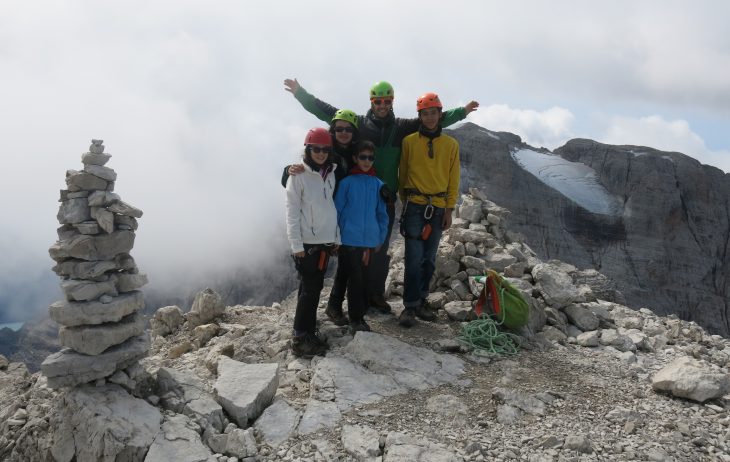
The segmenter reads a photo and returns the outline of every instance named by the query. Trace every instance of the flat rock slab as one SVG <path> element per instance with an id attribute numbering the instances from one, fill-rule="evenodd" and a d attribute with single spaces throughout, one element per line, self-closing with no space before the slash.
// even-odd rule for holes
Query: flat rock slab
<path id="1" fill-rule="evenodd" d="M 403 461 L 416 462 L 463 462 L 464 459 L 441 445 L 422 438 L 416 438 L 400 432 L 391 432 L 386 436 L 385 451 L 383 458 L 383 462 L 399 462 Z"/>
<path id="2" fill-rule="evenodd" d="M 162 404 L 166 409 L 170 409 L 178 413 L 187 415 L 208 423 L 219 432 L 223 431 L 226 420 L 222 408 L 214 399 L 212 394 L 208 392 L 202 381 L 191 371 L 180 371 L 163 367 L 157 371 L 157 381 L 160 392 L 163 396 Z M 177 398 L 170 400 L 164 398 L 165 392 L 172 392 Z"/>
<path id="3" fill-rule="evenodd" d="M 143 293 L 139 291 L 132 291 L 113 298 L 111 302 L 107 303 L 103 303 L 99 301 L 83 302 L 77 302 L 59 301 L 52 304 L 49 308 L 50 317 L 59 324 L 70 327 L 84 325 L 92 325 L 119 321 L 124 317 L 140 310 L 145 307 Z"/>
<path id="4" fill-rule="evenodd" d="M 75 258 L 89 261 L 112 260 L 119 254 L 124 253 L 128 253 L 133 247 L 135 235 L 133 231 L 126 231 L 120 230 L 110 234 L 94 235 L 79 235 L 72 238 L 59 241 L 52 245 L 49 251 L 50 257 L 56 261 L 61 261 L 68 258 Z"/>
<path id="5" fill-rule="evenodd" d="M 213 453 L 202 441 L 193 424 L 188 417 L 180 414 L 176 414 L 172 416 L 165 416 L 165 421 L 162 425 L 161 430 L 156 436 L 143 462 L 205 462 Z"/>
<path id="6" fill-rule="evenodd" d="M 109 271 L 120 269 L 115 261 L 93 261 L 75 260 L 71 259 L 60 262 L 53 267 L 53 271 L 60 276 L 67 276 L 73 279 L 80 279 L 82 280 L 95 278 Z"/>
<path id="7" fill-rule="evenodd" d="M 329 402 L 319 401 L 315 399 L 310 399 L 297 429 L 299 435 L 307 435 L 324 428 L 333 428 L 338 424 L 342 416 L 337 404 L 333 402 Z"/>
<path id="8" fill-rule="evenodd" d="M 375 461 L 380 454 L 379 440 L 380 436 L 377 430 L 367 426 L 355 425 L 344 425 L 342 431 L 341 441 L 346 452 L 352 456 L 355 460 L 362 461 Z"/>
<path id="9" fill-rule="evenodd" d="M 108 377 L 118 370 L 126 368 L 147 355 L 149 350 L 149 336 L 144 334 L 137 337 L 133 337 L 122 344 L 111 348 L 100 355 L 92 356 L 79 353 L 69 349 L 65 349 L 48 356 L 41 365 L 41 371 L 48 379 L 48 386 L 52 388 L 68 387 L 86 383 L 102 378 Z"/>
<path id="10" fill-rule="evenodd" d="M 110 384 L 101 387 L 87 386 L 76 388 L 61 396 L 52 412 L 51 427 L 55 429 L 53 436 L 52 453 L 56 461 L 95 461 L 109 460 L 142 461 L 159 430 L 162 417 L 158 409 L 145 401 L 131 396 L 121 386 Z"/>
<path id="11" fill-rule="evenodd" d="M 290 405 L 283 399 L 276 399 L 261 415 L 256 421 L 254 426 L 261 438 L 262 442 L 272 447 L 277 447 L 292 436 L 301 418 L 301 412 Z"/>
<path id="12" fill-rule="evenodd" d="M 214 392 L 217 401 L 236 422 L 240 428 L 247 428 L 250 421 L 256 419 L 271 402 L 275 394 L 279 382 L 278 371 L 279 367 L 277 363 L 254 364 L 247 364 L 236 361 L 225 356 L 220 356 L 217 367 L 218 378 L 214 385 Z"/>
<path id="13" fill-rule="evenodd" d="M 391 337 L 372 332 L 358 332 L 354 338 L 344 349 L 346 356 L 365 366 L 370 372 L 390 375 L 399 385 L 412 389 L 422 390 L 433 387 L 454 382 L 464 373 L 464 364 L 462 360 L 454 356 L 436 353 L 430 349 L 413 346 Z"/>
<path id="14" fill-rule="evenodd" d="M 94 325 L 85 325 L 73 327 L 62 326 L 59 330 L 59 342 L 62 346 L 70 348 L 77 352 L 89 355 L 98 355 L 113 346 L 121 344 L 130 338 L 138 336 L 144 333 L 145 325 L 145 319 L 140 313 L 134 313 L 117 322 Z"/>

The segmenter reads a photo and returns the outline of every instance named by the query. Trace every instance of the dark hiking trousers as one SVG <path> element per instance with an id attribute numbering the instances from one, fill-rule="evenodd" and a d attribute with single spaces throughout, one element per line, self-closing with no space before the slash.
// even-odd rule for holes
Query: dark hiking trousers
<path id="1" fill-rule="evenodd" d="M 363 254 L 367 249 L 363 248 L 346 246 L 341 246 L 338 252 L 338 273 L 341 267 L 344 278 L 344 284 L 346 282 L 348 306 L 348 315 L 351 322 L 362 321 L 367 310 L 367 295 L 365 291 L 365 267 L 363 261 Z"/>
<path id="2" fill-rule="evenodd" d="M 328 307 L 331 307 L 339 312 L 342 312 L 342 306 L 345 298 L 347 287 L 347 274 L 345 270 L 345 264 L 343 261 L 342 252 L 338 251 L 337 267 L 335 276 L 328 303 Z"/>
<path id="3" fill-rule="evenodd" d="M 395 217 L 395 204 L 388 203 L 387 207 L 388 219 L 388 228 L 385 240 L 378 252 L 373 251 L 370 258 L 370 262 L 366 270 L 365 281 L 366 291 L 369 296 L 374 294 L 381 295 L 385 293 L 385 283 L 389 269 L 390 258 L 388 254 L 389 245 Z"/>
<path id="4" fill-rule="evenodd" d="M 314 248 L 319 248 L 319 246 L 304 244 L 305 253 L 305 257 L 293 257 L 296 269 L 299 275 L 300 281 L 298 292 L 298 296 L 293 329 L 298 332 L 305 332 L 314 333 L 316 330 L 316 313 L 323 285 L 324 275 L 327 269 L 326 264 L 322 270 L 318 268 L 320 260 L 320 251 L 316 250 L 309 252 Z"/>

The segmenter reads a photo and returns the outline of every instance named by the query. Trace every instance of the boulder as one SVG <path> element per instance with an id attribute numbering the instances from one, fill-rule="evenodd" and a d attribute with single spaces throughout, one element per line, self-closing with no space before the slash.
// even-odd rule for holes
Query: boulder
<path id="1" fill-rule="evenodd" d="M 112 169 L 108 167 L 92 164 L 85 164 L 84 171 L 90 174 L 94 175 L 107 181 L 112 182 L 116 180 L 117 176 L 116 172 Z"/>
<path id="2" fill-rule="evenodd" d="M 380 436 L 377 430 L 370 427 L 361 425 L 344 425 L 342 429 L 342 434 L 341 438 L 342 444 L 346 452 L 352 456 L 356 460 L 373 460 L 380 455 L 380 449 L 379 444 Z"/>
<path id="3" fill-rule="evenodd" d="M 714 371 L 704 366 L 696 360 L 689 357 L 679 357 L 655 374 L 652 380 L 652 386 L 654 390 L 670 392 L 674 396 L 690 399 L 699 402 L 704 402 L 710 399 L 719 398 L 730 391 L 730 374 Z"/>
<path id="4" fill-rule="evenodd" d="M 53 268 L 53 271 L 60 276 L 65 276 L 74 279 L 88 280 L 96 278 L 107 272 L 118 269 L 116 262 L 112 260 L 106 261 L 87 261 L 71 259 L 57 263 Z"/>
<path id="5" fill-rule="evenodd" d="M 104 295 L 109 295 L 113 297 L 119 295 L 113 280 L 98 282 L 85 280 L 69 279 L 61 282 L 61 288 L 65 296 L 67 301 L 90 301 L 95 300 Z"/>
<path id="6" fill-rule="evenodd" d="M 165 336 L 175 331 L 178 327 L 184 323 L 184 317 L 180 308 L 174 305 L 159 308 L 150 320 L 150 325 L 153 335 L 158 335 Z"/>
<path id="7" fill-rule="evenodd" d="M 563 311 L 571 323 L 573 324 L 583 331 L 591 331 L 597 329 L 599 326 L 599 318 L 586 308 L 576 304 L 570 304 L 563 309 Z"/>
<path id="8" fill-rule="evenodd" d="M 398 432 L 389 432 L 385 440 L 385 453 L 383 457 L 383 462 L 397 462 L 402 461 L 425 462 L 463 462 L 463 458 L 441 444 L 435 443 L 426 439 L 413 437 L 404 433 Z"/>
<path id="9" fill-rule="evenodd" d="M 126 273 L 115 273 L 113 276 L 117 290 L 121 293 L 133 291 L 142 287 L 148 283 L 148 279 L 146 274 L 138 273 L 134 274 Z"/>
<path id="10" fill-rule="evenodd" d="M 571 276 L 554 263 L 542 263 L 535 265 L 532 271 L 532 275 L 536 283 L 537 288 L 542 294 L 547 304 L 557 308 L 561 308 L 566 306 L 577 300 L 580 294 L 577 288 L 573 284 Z"/>
<path id="11" fill-rule="evenodd" d="M 86 172 L 80 172 L 73 170 L 68 170 L 66 173 L 66 183 L 70 191 L 72 190 L 77 191 L 84 190 L 82 191 L 106 190 L 108 186 L 108 182 L 99 177 Z"/>
<path id="12" fill-rule="evenodd" d="M 225 306 L 221 297 L 213 289 L 207 288 L 195 296 L 191 309 L 186 315 L 189 328 L 192 329 L 197 326 L 208 323 L 225 312 Z"/>
<path id="13" fill-rule="evenodd" d="M 49 253 L 52 259 L 59 261 L 69 258 L 76 258 L 88 261 L 113 260 L 116 255 L 128 253 L 133 247 L 135 235 L 130 231 L 119 230 L 109 234 L 95 235 L 79 235 L 70 239 L 58 241 L 49 249 Z"/>
<path id="14" fill-rule="evenodd" d="M 271 402 L 273 398 L 279 383 L 278 372 L 278 364 L 274 363 L 258 364 L 247 364 L 236 361 L 225 356 L 221 356 L 217 364 L 218 378 L 214 385 L 215 398 L 242 429 L 246 428 L 251 421 L 258 417 Z"/>
<path id="15" fill-rule="evenodd" d="M 143 214 L 142 210 L 139 209 L 125 202 L 120 200 L 120 201 L 115 202 L 107 207 L 107 210 L 116 214 L 137 218 L 141 218 Z"/>
<path id="16" fill-rule="evenodd" d="M 444 304 L 444 310 L 449 318 L 450 319 L 456 321 L 465 321 L 473 317 L 472 303 L 469 301 L 454 301 Z"/>
<path id="17" fill-rule="evenodd" d="M 53 436 L 52 454 L 56 461 L 90 461 L 113 460 L 142 461 L 160 429 L 162 417 L 158 409 L 143 400 L 133 397 L 118 385 L 111 384 L 100 387 L 90 386 L 75 388 L 60 396 L 52 416 L 51 426 L 55 429 Z"/>
<path id="18" fill-rule="evenodd" d="M 308 435 L 324 428 L 333 428 L 338 424 L 341 418 L 341 413 L 337 403 L 327 401 L 327 402 L 314 399 L 310 399 L 302 416 L 297 429 L 298 435 Z"/>
<path id="19" fill-rule="evenodd" d="M 68 223 L 75 224 L 90 220 L 91 217 L 87 198 L 82 197 L 67 200 L 62 202 L 57 215 L 57 219 L 59 223 L 64 224 Z"/>

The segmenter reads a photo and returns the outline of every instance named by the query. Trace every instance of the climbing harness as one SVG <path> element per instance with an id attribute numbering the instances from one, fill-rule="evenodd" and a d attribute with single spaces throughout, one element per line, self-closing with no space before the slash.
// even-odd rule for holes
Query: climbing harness
<path id="1" fill-rule="evenodd" d="M 317 267 L 319 271 L 323 271 L 327 269 L 330 255 L 335 254 L 335 244 L 323 244 L 314 246 L 308 249 L 307 253 L 311 255 L 315 253 L 315 252 L 319 252 L 319 258 L 318 262 Z"/>
<path id="2" fill-rule="evenodd" d="M 406 200 L 399 220 L 400 228 L 400 233 L 404 238 L 426 240 L 430 237 L 432 230 L 432 226 L 431 222 L 435 209 L 432 203 L 433 197 L 445 198 L 448 196 L 448 192 L 441 192 L 433 194 L 425 194 L 414 188 L 405 188 Z M 424 210 L 423 216 L 426 221 L 419 235 L 412 236 L 407 234 L 405 227 L 405 222 L 404 218 L 410 201 L 408 199 L 413 196 L 420 196 L 425 197 L 428 201 Z"/>

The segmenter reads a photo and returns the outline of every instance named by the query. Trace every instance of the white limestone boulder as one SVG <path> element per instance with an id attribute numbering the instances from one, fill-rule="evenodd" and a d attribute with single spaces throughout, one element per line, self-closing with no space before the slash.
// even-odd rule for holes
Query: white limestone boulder
<path id="1" fill-rule="evenodd" d="M 722 396 L 730 391 L 730 374 L 715 371 L 703 365 L 699 362 L 689 357 L 679 357 L 654 375 L 652 379 L 652 386 L 654 390 L 670 392 L 674 396 L 690 399 L 698 402 L 702 402 Z"/>
<path id="2" fill-rule="evenodd" d="M 250 421 L 256 419 L 271 402 L 276 392 L 279 383 L 278 370 L 279 366 L 275 363 L 253 364 L 247 364 L 236 361 L 225 356 L 221 356 L 218 361 L 218 378 L 213 387 L 216 400 L 236 422 L 242 428 L 247 428 Z"/>

